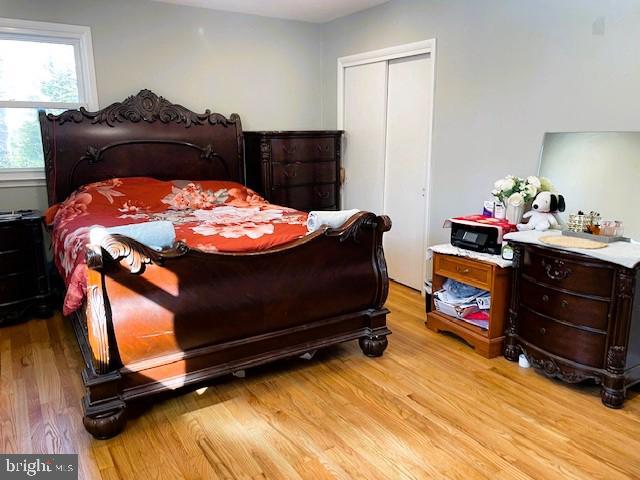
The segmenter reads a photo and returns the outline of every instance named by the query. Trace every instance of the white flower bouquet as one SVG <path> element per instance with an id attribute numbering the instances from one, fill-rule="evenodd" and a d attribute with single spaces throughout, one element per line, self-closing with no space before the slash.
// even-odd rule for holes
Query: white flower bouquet
<path id="1" fill-rule="evenodd" d="M 538 193 L 542 191 L 552 191 L 554 188 L 550 180 L 544 177 L 531 176 L 524 178 L 509 175 L 494 182 L 494 188 L 491 192 L 506 209 L 506 216 L 508 221 L 513 224 L 520 222 L 525 210 L 531 203 Z"/>
<path id="2" fill-rule="evenodd" d="M 526 178 L 514 177 L 516 176 L 509 175 L 494 182 L 494 188 L 491 193 L 504 205 L 512 204 L 519 205 L 525 204 L 532 201 L 539 192 L 544 191 L 553 191 L 553 186 L 549 179 L 544 177 L 530 176 Z"/>

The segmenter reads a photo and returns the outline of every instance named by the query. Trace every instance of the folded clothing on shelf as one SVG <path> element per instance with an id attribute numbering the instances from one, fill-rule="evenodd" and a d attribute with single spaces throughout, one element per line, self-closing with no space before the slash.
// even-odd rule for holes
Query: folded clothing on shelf
<path id="1" fill-rule="evenodd" d="M 476 303 L 479 309 L 490 309 L 490 292 L 479 288 L 468 285 L 452 279 L 447 279 L 443 285 L 443 291 L 442 300 L 455 305 Z"/>
<path id="2" fill-rule="evenodd" d="M 457 297 L 473 297 L 481 294 L 486 291 L 476 287 L 451 279 L 447 279 L 443 285 L 443 289 L 449 292 Z"/>
<path id="3" fill-rule="evenodd" d="M 447 279 L 444 283 L 442 289 L 434 293 L 434 302 L 436 310 L 486 329 L 488 325 L 490 302 L 490 292 L 457 281 L 452 279 Z"/>
<path id="4" fill-rule="evenodd" d="M 481 310 L 469 313 L 462 319 L 471 324 L 475 325 L 484 329 L 488 329 L 489 323 L 489 312 L 486 310 Z"/>

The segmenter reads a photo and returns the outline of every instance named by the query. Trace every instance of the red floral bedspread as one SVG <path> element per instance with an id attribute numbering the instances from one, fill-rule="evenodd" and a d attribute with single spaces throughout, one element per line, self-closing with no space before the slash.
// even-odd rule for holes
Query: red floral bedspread
<path id="1" fill-rule="evenodd" d="M 178 181 L 167 182 L 143 177 L 110 180 L 86 185 L 77 190 L 63 203 L 52 206 L 46 213 L 47 222 L 53 225 L 52 240 L 55 263 L 67 286 L 67 291 L 64 303 L 64 314 L 68 315 L 82 304 L 86 291 L 86 273 L 85 250 L 91 228 L 95 226 L 108 227 L 168 219 L 174 224 L 177 240 L 183 241 L 191 248 L 209 252 L 244 252 L 265 250 L 305 236 L 307 213 L 271 204 L 251 190 L 235 182 L 207 181 L 198 182 Z"/>

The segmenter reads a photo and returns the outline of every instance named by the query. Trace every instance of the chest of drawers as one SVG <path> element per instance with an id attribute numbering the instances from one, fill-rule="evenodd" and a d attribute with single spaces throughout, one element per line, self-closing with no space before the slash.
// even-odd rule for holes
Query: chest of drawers
<path id="1" fill-rule="evenodd" d="M 256 131 L 244 132 L 247 185 L 273 203 L 305 211 L 316 210 L 336 210 L 340 204 L 340 174 L 341 170 L 340 157 L 342 131 Z"/>
<path id="2" fill-rule="evenodd" d="M 524 352 L 532 365 L 549 376 L 573 383 L 589 379 L 602 384 L 602 402 L 609 407 L 620 408 L 623 404 L 627 387 L 640 381 L 640 266 L 632 269 L 578 254 L 542 246 L 513 242 L 514 252 L 512 293 L 506 331 L 504 354 L 507 359 L 515 361 L 520 352 Z"/>
<path id="3" fill-rule="evenodd" d="M 35 313 L 40 316 L 46 317 L 51 315 L 49 288 L 44 251 L 42 226 L 39 213 L 34 211 L 20 212 L 20 217 L 8 220 L 0 220 L 0 324 L 11 322 L 16 320 L 28 313 Z"/>

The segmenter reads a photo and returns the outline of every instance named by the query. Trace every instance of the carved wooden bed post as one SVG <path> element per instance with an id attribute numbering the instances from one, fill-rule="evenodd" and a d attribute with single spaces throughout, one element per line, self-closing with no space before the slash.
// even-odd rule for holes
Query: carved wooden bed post
<path id="1" fill-rule="evenodd" d="M 102 248 L 98 245 L 88 245 L 86 250 L 87 270 L 87 298 L 85 308 L 85 325 L 86 345 L 81 344 L 86 366 L 81 374 L 86 388 L 86 394 L 83 399 L 84 415 L 83 422 L 86 429 L 95 437 L 101 439 L 109 438 L 122 430 L 126 422 L 125 410 L 127 405 L 120 397 L 120 374 L 116 366 L 117 350 L 113 344 L 113 328 L 109 308 L 104 293 Z"/>
<path id="2" fill-rule="evenodd" d="M 359 339 L 359 345 L 364 354 L 371 357 L 378 357 L 382 355 L 388 345 L 387 335 L 377 335 L 373 332 L 375 328 L 386 328 L 386 314 L 389 312 L 384 307 L 388 294 L 389 282 L 387 267 L 382 244 L 382 239 L 383 233 L 389 231 L 392 225 L 391 219 L 385 215 L 378 217 L 372 214 L 367 221 L 374 227 L 376 232 L 375 253 L 374 257 L 379 274 L 378 283 L 378 292 L 375 301 L 376 311 L 370 316 L 370 320 L 372 332 L 368 335 Z"/>
<path id="3" fill-rule="evenodd" d="M 99 245 L 89 244 L 86 248 L 87 272 L 87 298 L 85 306 L 86 337 L 90 359 L 82 374 L 87 392 L 83 400 L 84 412 L 83 422 L 86 429 L 95 437 L 101 439 L 111 438 L 122 430 L 126 422 L 126 402 L 121 398 L 120 375 L 119 370 L 122 366 L 119 356 L 112 323 L 111 310 L 104 282 L 104 271 L 105 263 L 118 261 L 133 274 L 144 273 L 145 266 L 151 263 L 161 264 L 165 259 L 181 257 L 187 253 L 188 249 L 186 245 L 178 241 L 172 249 L 158 252 L 125 236 L 114 234 L 105 236 Z"/>

